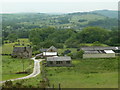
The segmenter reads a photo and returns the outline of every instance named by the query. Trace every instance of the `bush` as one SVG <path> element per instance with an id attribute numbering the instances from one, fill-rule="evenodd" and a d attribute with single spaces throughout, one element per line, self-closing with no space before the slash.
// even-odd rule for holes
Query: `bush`
<path id="1" fill-rule="evenodd" d="M 84 51 L 82 50 L 78 51 L 76 54 L 76 58 L 83 58 Z"/>
<path id="2" fill-rule="evenodd" d="M 70 51 L 72 50 L 65 50 L 63 54 L 65 55 L 72 52 Z"/>
<path id="3" fill-rule="evenodd" d="M 70 56 L 72 59 L 76 59 L 76 53 L 70 53 L 66 55 Z"/>
<path id="4" fill-rule="evenodd" d="M 101 43 L 99 41 L 95 41 L 92 46 L 101 46 Z"/>
<path id="5" fill-rule="evenodd" d="M 4 85 L 5 88 L 11 88 L 13 85 L 12 81 L 6 81 Z"/>

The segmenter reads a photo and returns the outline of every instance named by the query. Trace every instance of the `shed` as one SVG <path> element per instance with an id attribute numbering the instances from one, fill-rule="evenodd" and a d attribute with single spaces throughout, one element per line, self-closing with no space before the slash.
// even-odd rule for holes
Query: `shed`
<path id="1" fill-rule="evenodd" d="M 47 61 L 46 59 L 47 63 L 47 66 L 71 66 L 72 64 L 71 65 L 72 62 L 71 57 L 66 56 L 62 56 L 60 57 L 57 56 L 53 57 L 47 57 Z"/>
<path id="2" fill-rule="evenodd" d="M 118 50 L 118 48 L 116 47 L 81 47 L 81 49 L 79 49 L 84 51 L 83 58 L 111 58 L 115 57 L 115 53 L 114 50 Z"/>

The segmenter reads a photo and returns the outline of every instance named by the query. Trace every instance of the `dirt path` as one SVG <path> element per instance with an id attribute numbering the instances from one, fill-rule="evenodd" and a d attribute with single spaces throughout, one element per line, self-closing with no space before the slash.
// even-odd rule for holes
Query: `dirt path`
<path id="1" fill-rule="evenodd" d="M 24 77 L 13 79 L 2 81 L 0 81 L 0 83 L 5 83 L 7 81 L 13 81 L 22 79 L 26 79 L 34 77 L 38 75 L 38 73 L 39 75 L 41 71 L 40 70 L 40 63 L 42 60 L 43 59 L 36 60 L 35 57 L 34 58 L 30 58 L 34 60 L 34 66 L 33 73 L 32 73 L 29 75 Z"/>

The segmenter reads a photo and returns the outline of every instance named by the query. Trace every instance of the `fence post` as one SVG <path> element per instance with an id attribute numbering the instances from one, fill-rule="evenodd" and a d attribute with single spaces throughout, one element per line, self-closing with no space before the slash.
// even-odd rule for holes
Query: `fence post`
<path id="1" fill-rule="evenodd" d="M 59 84 L 59 90 L 61 90 L 60 83 Z"/>
<path id="2" fill-rule="evenodd" d="M 52 87 L 53 89 L 54 90 L 54 83 Z"/>

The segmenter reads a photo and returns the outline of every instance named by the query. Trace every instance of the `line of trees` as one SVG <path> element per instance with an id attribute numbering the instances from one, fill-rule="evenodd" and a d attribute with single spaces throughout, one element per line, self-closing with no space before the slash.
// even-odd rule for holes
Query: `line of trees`
<path id="1" fill-rule="evenodd" d="M 44 48 L 51 47 L 49 46 L 53 45 L 59 48 L 64 48 L 62 47 L 66 46 L 70 48 L 75 48 L 80 47 L 78 46 L 82 43 L 97 43 L 95 42 L 100 43 L 110 45 L 118 46 L 119 44 L 118 37 L 119 39 L 118 35 L 119 31 L 118 32 L 117 28 L 113 30 L 108 30 L 103 28 L 97 27 L 87 27 L 82 30 L 78 31 L 77 31 L 73 29 L 57 30 L 58 29 L 51 27 L 47 27 L 49 28 L 40 28 L 32 29 L 29 34 L 29 38 L 32 43 L 34 47 L 34 48 L 38 49 L 42 47 Z"/>

